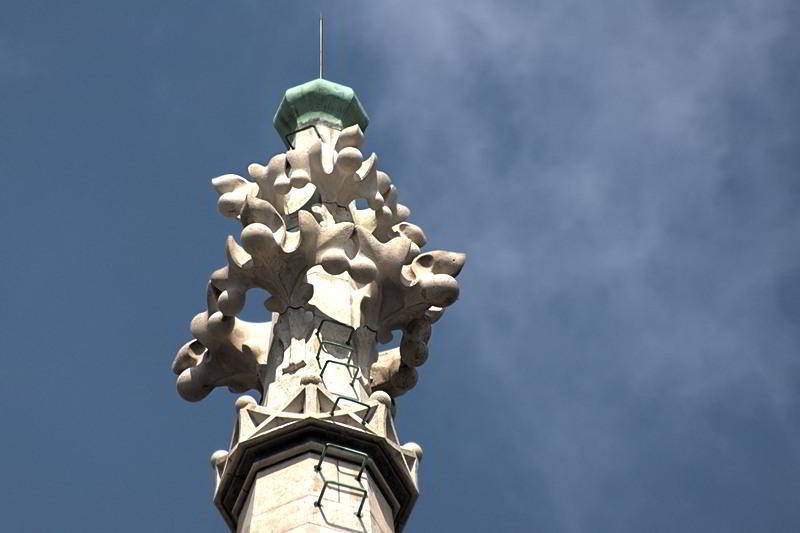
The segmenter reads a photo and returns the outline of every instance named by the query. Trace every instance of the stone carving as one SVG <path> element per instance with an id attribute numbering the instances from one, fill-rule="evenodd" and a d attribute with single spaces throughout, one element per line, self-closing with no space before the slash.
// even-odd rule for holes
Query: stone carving
<path id="1" fill-rule="evenodd" d="M 225 249 L 228 264 L 211 274 L 207 296 L 207 309 L 191 320 L 192 339 L 180 349 L 173 363 L 180 395 L 188 401 L 199 401 L 217 386 L 226 386 L 233 391 L 258 390 L 265 396 L 264 405 L 282 405 L 300 385 L 301 376 L 320 373 L 325 359 L 336 359 L 340 366 L 358 367 L 351 397 L 364 400 L 379 390 L 396 397 L 413 387 L 417 380 L 416 368 L 427 360 L 431 326 L 458 297 L 457 277 L 466 255 L 443 251 L 420 252 L 427 240 L 422 229 L 408 221 L 410 210 L 397 201 L 397 192 L 388 175 L 380 171 L 375 153 L 365 159 L 359 149 L 365 136 L 357 124 L 341 131 L 320 125 L 321 138 L 297 135 L 297 146 L 271 158 L 266 165 L 254 163 L 247 168 L 250 180 L 231 173 L 211 180 L 219 195 L 218 208 L 224 216 L 239 219 L 243 227 L 238 241 L 229 235 Z M 236 318 L 244 306 L 248 290 L 255 288 L 265 289 L 271 296 L 265 303 L 272 320 L 257 324 Z M 375 345 L 388 343 L 397 330 L 402 336 L 399 347 L 378 352 Z M 331 348 L 346 337 L 351 343 L 341 351 Z M 326 322 L 336 325 L 338 333 L 324 332 Z"/>

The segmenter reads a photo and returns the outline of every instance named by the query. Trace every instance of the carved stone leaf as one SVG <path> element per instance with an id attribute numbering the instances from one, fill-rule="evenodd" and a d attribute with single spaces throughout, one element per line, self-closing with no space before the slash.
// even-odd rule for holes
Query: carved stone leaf
<path id="1" fill-rule="evenodd" d="M 331 129 L 326 142 L 317 138 L 305 149 L 291 149 L 270 159 L 266 166 L 254 162 L 247 168 L 253 182 L 232 173 L 214 178 L 211 183 L 219 194 L 218 207 L 223 216 L 240 219 L 243 227 L 239 242 L 229 235 L 225 249 L 227 264 L 213 273 L 208 284 L 207 311 L 197 315 L 192 322 L 193 339 L 180 348 L 173 363 L 181 396 L 193 402 L 205 397 L 214 386 L 226 386 L 237 392 L 253 388 L 264 392 L 279 366 L 286 377 L 318 362 L 306 352 L 320 347 L 310 342 L 322 320 L 331 318 L 319 310 L 329 300 L 342 301 L 328 310 L 342 316 L 343 328 L 354 328 L 358 358 L 367 358 L 371 387 L 396 396 L 412 388 L 418 379 L 415 368 L 427 360 L 431 325 L 458 296 L 456 277 L 464 264 L 464 254 L 441 251 L 420 253 L 427 240 L 421 228 L 407 221 L 411 211 L 397 201 L 397 190 L 386 173 L 378 170 L 378 158 L 374 153 L 365 159 L 359 149 L 365 136 L 357 125 L 337 133 Z M 265 305 L 273 314 L 273 322 L 257 323 L 243 321 L 236 317 L 244 308 L 247 291 L 256 287 L 271 294 Z M 395 330 L 403 331 L 400 347 L 377 354 L 374 342 L 387 342 Z M 357 209 L 356 201 L 366 200 L 368 209 Z M 291 331 L 286 329 L 287 317 L 295 317 Z M 313 283 L 322 290 L 315 301 Z M 279 335 L 273 336 L 273 324 L 278 324 Z"/>

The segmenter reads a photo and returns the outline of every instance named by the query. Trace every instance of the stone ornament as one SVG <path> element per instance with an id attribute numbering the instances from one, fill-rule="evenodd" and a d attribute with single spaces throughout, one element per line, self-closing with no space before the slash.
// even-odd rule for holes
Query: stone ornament
<path id="1" fill-rule="evenodd" d="M 302 367 L 304 373 L 320 374 L 320 326 L 326 321 L 341 329 L 331 339 L 331 343 L 352 329 L 352 364 L 360 370 L 355 398 L 366 398 L 375 391 L 384 391 L 394 398 L 412 388 L 417 380 L 416 368 L 427 360 L 431 326 L 458 297 L 457 276 L 465 261 L 465 254 L 443 251 L 421 252 L 427 240 L 422 229 L 408 221 L 410 210 L 398 202 L 396 189 L 388 175 L 378 169 L 378 158 L 374 153 L 365 158 L 360 150 L 365 135 L 358 124 L 340 130 L 322 125 L 296 134 L 296 147 L 272 157 L 266 165 L 254 163 L 248 167 L 249 179 L 230 173 L 211 180 L 219 195 L 218 208 L 224 216 L 238 219 L 243 227 L 238 241 L 229 235 L 225 248 L 227 264 L 212 274 L 207 288 L 207 310 L 195 316 L 191 324 L 192 339 L 179 349 L 172 366 L 180 395 L 191 402 L 203 399 L 214 387 L 225 386 L 236 393 L 254 389 L 262 394 L 264 405 L 270 405 L 270 388 L 282 389 L 274 405 L 281 404 Z M 243 308 L 248 290 L 254 288 L 265 289 L 271 296 L 264 304 L 272 316 L 269 322 L 253 323 L 236 318 Z M 378 352 L 375 345 L 388 343 L 397 330 L 403 335 L 399 347 Z"/>
<path id="2" fill-rule="evenodd" d="M 399 203 L 397 190 L 373 153 L 365 157 L 361 151 L 368 119 L 353 89 L 319 78 L 287 90 L 272 123 L 288 148 L 265 163 L 252 163 L 246 177 L 229 173 L 213 179 L 220 213 L 242 223 L 239 237 L 228 236 L 225 245 L 226 264 L 212 273 L 208 283 L 206 309 L 191 320 L 192 339 L 180 348 L 172 364 L 179 394 L 188 401 L 199 401 L 222 385 L 234 392 L 259 391 L 261 400 L 245 395 L 236 400 L 237 419 L 228 450 L 215 451 L 210 460 L 215 479 L 214 501 L 231 530 L 243 533 L 307 530 L 402 531 L 419 494 L 418 472 L 423 450 L 414 443 L 400 444 L 394 425 L 395 398 L 414 387 L 418 380 L 417 367 L 427 362 L 432 325 L 459 296 L 457 277 L 465 261 L 464 253 L 422 250 L 427 240 L 423 230 L 409 221 L 410 209 Z M 239 318 L 251 288 L 267 291 L 265 322 L 251 322 Z M 399 343 L 388 345 L 399 331 Z"/>

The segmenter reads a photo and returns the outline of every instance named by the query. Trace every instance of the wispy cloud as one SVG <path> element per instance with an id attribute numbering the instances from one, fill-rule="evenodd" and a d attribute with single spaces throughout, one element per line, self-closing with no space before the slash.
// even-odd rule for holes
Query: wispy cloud
<path id="1" fill-rule="evenodd" d="M 688 473 L 720 439 L 735 449 L 748 445 L 717 425 L 719 402 L 743 425 L 764 408 L 786 432 L 800 436 L 796 419 L 800 305 L 786 302 L 800 285 L 796 37 L 789 2 L 565 2 L 502 3 L 381 3 L 366 11 L 361 27 L 382 58 L 386 82 L 374 112 L 385 126 L 392 124 L 408 158 L 394 164 L 403 181 L 401 194 L 412 199 L 435 245 L 466 248 L 471 255 L 463 275 L 463 306 L 449 320 L 470 321 L 457 327 L 475 348 L 468 361 L 508 384 L 504 392 L 531 437 L 530 459 L 544 471 L 570 531 L 589 530 L 592 518 L 606 513 L 607 487 L 636 473 L 653 455 L 684 462 Z M 642 441 L 642 432 L 696 440 L 672 454 L 657 443 Z M 629 516 L 648 509 L 639 487 L 620 488 Z M 522 394 L 532 399 L 528 405 L 509 400 Z"/>

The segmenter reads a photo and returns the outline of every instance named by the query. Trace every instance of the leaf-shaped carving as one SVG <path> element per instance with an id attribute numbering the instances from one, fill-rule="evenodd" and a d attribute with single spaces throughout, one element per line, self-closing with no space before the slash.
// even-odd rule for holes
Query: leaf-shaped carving
<path id="1" fill-rule="evenodd" d="M 458 296 L 456 277 L 463 266 L 465 255 L 446 251 L 420 252 L 427 240 L 421 228 L 407 221 L 411 211 L 397 201 L 397 190 L 388 175 L 378 169 L 378 157 L 374 153 L 365 159 L 360 150 L 365 135 L 357 125 L 312 142 L 305 148 L 292 149 L 272 157 L 266 165 L 254 163 L 247 168 L 253 182 L 232 173 L 214 178 L 211 183 L 219 194 L 218 207 L 223 216 L 240 219 L 243 227 L 238 241 L 229 235 L 225 249 L 227 264 L 213 273 L 208 286 L 208 310 L 196 316 L 191 325 L 194 338 L 180 349 L 173 364 L 182 397 L 194 401 L 206 396 L 212 387 L 224 385 L 234 390 L 265 389 L 259 371 L 291 345 L 293 361 L 305 351 L 294 340 L 311 338 L 313 328 L 320 323 L 315 305 L 310 303 L 314 291 L 306 272 L 319 265 L 328 275 L 314 277 L 314 283 L 336 283 L 343 299 L 361 310 L 351 325 L 369 333 L 368 354 L 373 353 L 373 387 L 398 396 L 417 383 L 416 367 L 426 362 L 432 325 Z M 247 291 L 256 287 L 268 291 L 267 309 L 284 317 L 288 311 L 307 318 L 288 338 L 272 339 L 270 323 L 252 323 L 237 319 L 244 306 Z M 373 342 L 387 342 L 396 330 L 402 331 L 401 347 L 376 355 Z M 357 200 L 366 201 L 367 209 L 357 209 Z"/>

